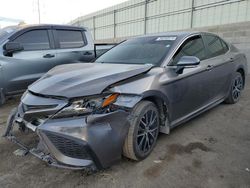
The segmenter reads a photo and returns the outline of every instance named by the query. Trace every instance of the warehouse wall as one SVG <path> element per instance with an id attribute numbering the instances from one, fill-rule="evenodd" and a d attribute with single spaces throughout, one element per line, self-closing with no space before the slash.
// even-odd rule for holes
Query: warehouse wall
<path id="1" fill-rule="evenodd" d="M 176 30 L 181 30 L 199 27 L 212 26 L 217 25 L 250 21 L 250 0 L 131 0 L 121 4 L 102 10 L 86 16 L 80 17 L 72 21 L 71 24 L 79 26 L 85 26 L 89 28 L 95 40 L 99 40 L 128 37 L 145 34 Z"/>

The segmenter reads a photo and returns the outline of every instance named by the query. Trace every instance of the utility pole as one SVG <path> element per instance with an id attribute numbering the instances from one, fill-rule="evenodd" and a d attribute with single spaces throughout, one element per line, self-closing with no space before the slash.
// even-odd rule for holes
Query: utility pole
<path id="1" fill-rule="evenodd" d="M 40 0 L 37 0 L 38 14 L 38 19 L 40 25 L 40 20 L 41 22 L 40 17 Z"/>

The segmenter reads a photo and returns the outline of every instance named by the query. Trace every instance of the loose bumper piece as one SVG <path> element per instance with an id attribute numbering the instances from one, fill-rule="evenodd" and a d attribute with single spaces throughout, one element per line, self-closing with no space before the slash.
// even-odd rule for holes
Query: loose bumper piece
<path id="1" fill-rule="evenodd" d="M 53 166 L 74 169 L 84 169 L 89 168 L 93 169 L 97 168 L 99 169 L 108 167 L 116 161 L 121 158 L 123 143 L 127 134 L 129 124 L 128 119 L 130 113 L 120 110 L 106 114 L 90 115 L 86 117 L 81 117 L 53 119 L 48 119 L 37 126 L 24 120 L 20 116 L 19 112 L 14 112 L 10 115 L 5 135 L 4 136 L 11 141 L 17 144 L 22 148 L 33 155 Z M 23 126 L 35 132 L 39 137 L 39 143 L 37 148 L 30 148 L 19 141 L 14 135 L 12 130 L 15 125 Z"/>

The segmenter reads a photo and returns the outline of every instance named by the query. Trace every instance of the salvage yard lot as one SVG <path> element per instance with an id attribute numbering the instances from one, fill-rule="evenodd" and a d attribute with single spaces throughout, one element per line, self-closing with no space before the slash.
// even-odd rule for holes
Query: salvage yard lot
<path id="1" fill-rule="evenodd" d="M 0 137 L 0 187 L 63 187 L 172 187 L 203 187 L 220 188 L 225 187 L 246 188 L 250 188 L 250 78 L 248 77 L 246 88 L 239 103 L 232 105 L 222 104 L 192 120 L 173 130 L 170 135 L 160 135 L 157 145 L 152 154 L 146 160 L 139 162 L 134 162 L 125 158 L 108 169 L 100 171 L 94 174 L 90 174 L 84 171 L 75 171 L 55 168 L 48 166 L 43 162 L 30 155 L 24 157 L 16 156 L 12 153 L 19 147 Z M 11 109 L 19 103 L 19 98 L 13 100 L 9 100 L 4 106 L 0 108 L 0 135 L 4 133 L 7 117 Z"/>

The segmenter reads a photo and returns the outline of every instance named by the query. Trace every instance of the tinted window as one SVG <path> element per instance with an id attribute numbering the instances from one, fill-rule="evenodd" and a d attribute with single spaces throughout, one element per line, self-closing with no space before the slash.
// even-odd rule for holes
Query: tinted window
<path id="1" fill-rule="evenodd" d="M 57 30 L 57 34 L 59 43 L 59 47 L 62 48 L 76 48 L 84 46 L 84 42 L 82 32 L 80 31 L 64 30 Z"/>
<path id="2" fill-rule="evenodd" d="M 186 40 L 178 50 L 174 56 L 173 59 L 173 63 L 171 64 L 175 65 L 179 61 L 182 56 L 193 56 L 197 57 L 201 60 L 204 60 L 206 55 L 205 52 L 205 50 L 203 42 L 200 36 L 194 36 L 196 37 L 192 37 Z"/>
<path id="3" fill-rule="evenodd" d="M 221 55 L 225 53 L 225 50 L 220 39 L 218 37 L 210 35 L 205 35 L 204 38 L 204 40 L 208 47 L 208 54 L 209 58 Z"/>
<path id="4" fill-rule="evenodd" d="M 14 42 L 17 42 L 21 44 L 24 48 L 24 50 L 43 50 L 48 49 L 50 48 L 48 35 L 47 30 L 33 30 L 25 33 L 15 39 Z"/>
<path id="5" fill-rule="evenodd" d="M 148 64 L 159 65 L 163 60 L 166 56 L 173 43 L 175 42 L 176 38 L 175 36 L 164 36 L 160 37 L 154 36 L 152 37 L 144 37 L 140 38 L 130 39 L 118 45 L 107 52 L 97 59 L 96 62 L 109 63 L 115 63 L 120 64 L 118 63 L 131 64 Z"/>
<path id="6" fill-rule="evenodd" d="M 224 48 L 224 52 L 226 53 L 229 49 L 228 45 L 222 40 L 221 40 L 223 48 Z"/>

